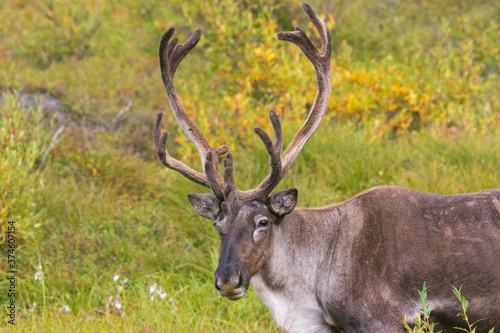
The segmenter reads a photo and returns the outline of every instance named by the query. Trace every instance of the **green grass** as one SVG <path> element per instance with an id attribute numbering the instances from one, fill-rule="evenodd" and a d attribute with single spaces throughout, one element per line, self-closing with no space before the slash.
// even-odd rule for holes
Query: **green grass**
<path id="1" fill-rule="evenodd" d="M 143 332 L 149 328 L 153 332 L 277 332 L 270 313 L 251 289 L 238 303 L 219 297 L 212 284 L 217 261 L 219 239 L 210 222 L 199 217 L 190 207 L 185 194 L 204 190 L 157 162 L 151 136 L 154 115 L 160 111 L 167 113 L 164 126 L 172 133 L 168 151 L 199 170 L 195 149 L 174 123 L 159 74 L 156 45 L 166 28 L 176 25 L 181 42 L 198 25 L 205 32 L 200 44 L 181 65 L 175 79 L 182 101 L 215 146 L 226 142 L 235 156 L 236 180 L 242 190 L 255 186 L 269 171 L 267 152 L 251 130 L 255 125 L 269 129 L 267 110 L 275 107 L 282 120 L 287 143 L 304 119 L 313 97 L 314 77 L 310 64 L 293 46 L 277 41 L 274 34 L 297 23 L 309 28 L 297 1 L 228 1 L 226 6 L 207 6 L 205 1 L 121 1 L 6 1 L 0 5 L 0 85 L 5 101 L 0 106 L 0 215 L 4 236 L 8 219 L 17 221 L 18 306 L 16 331 L 21 332 Z M 398 185 L 429 192 L 456 194 L 500 187 L 500 74 L 500 36 L 497 19 L 500 9 L 497 1 L 428 2 L 372 1 L 335 1 L 332 9 L 327 2 L 314 1 L 310 3 L 325 18 L 332 13 L 337 25 L 328 19 L 336 47 L 332 71 L 333 90 L 327 117 L 277 189 L 296 187 L 299 191 L 299 206 L 313 207 L 339 202 L 375 185 Z M 21 108 L 19 101 L 21 92 L 47 93 L 60 99 L 65 111 L 58 118 L 48 110 Z M 41 171 L 41 157 L 61 124 L 67 126 L 48 155 L 45 171 Z M 7 280 L 0 278 L 0 304 L 7 304 Z M 0 270 L 6 271 L 6 242 L 1 240 Z M 132 107 L 112 126 L 106 126 L 128 102 Z M 150 287 L 156 284 L 166 296 L 151 300 Z M 109 305 L 109 298 L 119 296 L 120 309 Z M 0 331 L 12 331 L 12 327 L 0 320 Z"/>

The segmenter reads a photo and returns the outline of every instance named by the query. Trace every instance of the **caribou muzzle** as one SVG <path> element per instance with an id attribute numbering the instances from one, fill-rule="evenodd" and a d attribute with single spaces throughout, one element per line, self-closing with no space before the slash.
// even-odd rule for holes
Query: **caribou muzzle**
<path id="1" fill-rule="evenodd" d="M 242 265 L 232 263 L 228 263 L 230 264 L 219 265 L 215 273 L 215 287 L 221 296 L 225 297 L 231 300 L 237 300 L 243 297 L 247 290 L 249 286 L 250 278 L 251 277 L 247 269 Z"/>

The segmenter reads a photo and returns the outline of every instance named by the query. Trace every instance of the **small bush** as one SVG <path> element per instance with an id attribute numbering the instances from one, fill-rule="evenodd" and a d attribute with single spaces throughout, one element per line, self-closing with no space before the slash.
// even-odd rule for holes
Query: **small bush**
<path id="1" fill-rule="evenodd" d="M 425 282 L 424 282 L 422 290 L 418 291 L 420 299 L 420 303 L 416 302 L 416 304 L 421 304 L 420 312 L 413 320 L 415 324 L 412 329 L 407 322 L 406 314 L 403 321 L 404 327 L 407 329 L 408 333 L 434 333 L 435 326 L 439 323 L 434 323 L 430 321 L 430 317 L 432 310 L 431 306 L 427 302 L 427 288 Z M 461 286 L 458 290 L 455 286 L 452 286 L 453 292 L 457 299 L 460 303 L 463 311 L 457 315 L 463 318 L 467 326 L 467 329 L 458 327 L 455 327 L 456 330 L 472 333 L 476 332 L 475 324 L 484 319 L 480 319 L 470 324 L 467 314 L 467 310 L 469 302 L 461 295 Z M 494 327 L 487 332 L 490 333 L 494 333 Z"/>

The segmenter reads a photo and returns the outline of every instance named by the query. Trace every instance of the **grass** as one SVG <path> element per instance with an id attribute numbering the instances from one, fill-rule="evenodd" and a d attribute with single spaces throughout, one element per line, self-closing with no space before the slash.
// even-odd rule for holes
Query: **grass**
<path id="1" fill-rule="evenodd" d="M 243 300 L 234 303 L 218 296 L 212 284 L 220 241 L 210 222 L 201 218 L 190 208 L 185 194 L 204 190 L 164 167 L 156 160 L 151 138 L 154 114 L 163 110 L 172 137 L 168 151 L 190 165 L 199 165 L 194 148 L 175 125 L 160 78 L 156 56 L 158 40 L 167 27 L 176 26 L 181 40 L 198 25 L 205 33 L 197 49 L 182 64 L 175 79 L 182 101 L 215 146 L 228 143 L 235 157 L 236 179 L 241 189 L 253 188 L 268 172 L 268 155 L 251 128 L 257 125 L 269 129 L 266 111 L 273 106 L 283 119 L 286 144 L 302 122 L 313 95 L 314 79 L 311 66 L 297 50 L 276 40 L 275 33 L 299 22 L 308 27 L 296 1 L 292 5 L 283 1 L 227 2 L 227 6 L 208 6 L 202 1 L 85 2 L 8 0 L 0 5 L 0 88 L 4 95 L 0 108 L 0 214 L 4 237 L 8 219 L 17 221 L 17 323 L 14 332 L 104 331 L 123 332 L 277 332 L 270 314 L 251 288 Z M 320 206 L 344 200 L 375 185 L 398 185 L 424 191 L 454 194 L 497 188 L 500 177 L 499 87 L 500 39 L 497 19 L 500 8 L 497 1 L 440 3 L 394 2 L 336 1 L 333 9 L 325 2 L 310 3 L 327 19 L 336 46 L 332 75 L 333 88 L 328 115 L 277 189 L 296 187 L 299 191 L 299 206 Z M 62 111 L 21 107 L 19 99 L 24 92 L 47 93 L 62 100 Z M 67 125 L 48 155 L 45 170 L 41 171 L 41 158 L 61 124 Z M 0 304 L 8 303 L 6 279 L 0 279 Z M 113 123 L 116 113 L 130 103 L 130 110 Z M 0 331 L 12 331 L 12 327 L 1 321 Z M 6 258 L 6 242 L 1 240 L 2 258 Z M 7 271 L 6 260 L 1 259 L 1 271 Z"/>

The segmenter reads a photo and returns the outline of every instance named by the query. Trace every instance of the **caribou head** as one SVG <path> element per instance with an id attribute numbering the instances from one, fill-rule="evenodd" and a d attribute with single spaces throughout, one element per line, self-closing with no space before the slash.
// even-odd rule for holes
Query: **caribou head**
<path id="1" fill-rule="evenodd" d="M 189 179 L 211 190 L 212 193 L 189 193 L 188 198 L 195 211 L 201 216 L 215 221 L 214 225 L 221 238 L 219 265 L 215 273 L 215 287 L 221 295 L 232 300 L 237 300 L 245 294 L 252 276 L 257 273 L 272 251 L 273 228 L 281 222 L 283 218 L 293 210 L 297 201 L 298 193 L 296 189 L 289 189 L 270 194 L 289 169 L 301 150 L 317 128 L 327 108 L 331 88 L 330 79 L 331 39 L 326 26 L 307 3 L 302 3 L 302 8 L 318 31 L 321 41 L 321 50 L 317 50 L 301 27 L 296 26 L 294 31 L 277 33 L 278 39 L 294 43 L 300 48 L 315 68 L 317 83 L 317 92 L 308 117 L 287 148 L 282 155 L 283 137 L 281 125 L 277 115 L 271 110 L 269 116 L 274 132 L 274 142 L 260 127 L 254 130 L 263 143 L 270 157 L 271 170 L 267 177 L 254 189 L 243 192 L 237 188 L 233 175 L 233 155 L 228 153 L 229 149 L 226 145 L 213 148 L 198 127 L 188 115 L 182 105 L 174 87 L 173 80 L 175 72 L 181 61 L 196 45 L 202 35 L 198 28 L 183 44 L 177 45 L 177 38 L 172 39 L 175 29 L 171 28 L 162 36 L 159 52 L 162 77 L 172 111 L 183 130 L 197 148 L 202 163 L 203 173 L 197 172 L 169 155 L 165 147 L 168 139 L 168 133 L 161 133 L 162 113 L 157 114 L 154 129 L 154 139 L 159 160 L 167 167 L 177 171 Z M 223 179 L 218 168 L 219 157 L 225 153 Z"/>

